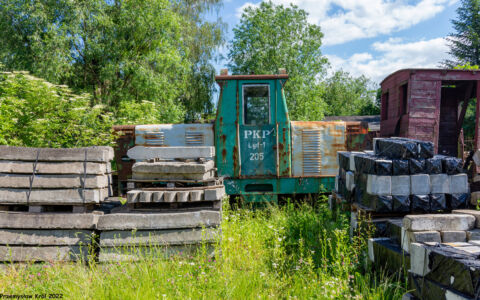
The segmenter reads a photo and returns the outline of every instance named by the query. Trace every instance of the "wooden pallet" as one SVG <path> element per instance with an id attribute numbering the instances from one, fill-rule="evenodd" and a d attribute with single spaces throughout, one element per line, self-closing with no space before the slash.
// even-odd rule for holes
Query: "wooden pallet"
<path id="1" fill-rule="evenodd" d="M 0 211 L 12 211 L 23 212 L 46 213 L 56 212 L 71 213 L 83 213 L 92 212 L 97 206 L 93 204 L 81 205 L 50 205 L 52 204 L 44 205 L 34 205 L 2 204 L 0 207 Z"/>

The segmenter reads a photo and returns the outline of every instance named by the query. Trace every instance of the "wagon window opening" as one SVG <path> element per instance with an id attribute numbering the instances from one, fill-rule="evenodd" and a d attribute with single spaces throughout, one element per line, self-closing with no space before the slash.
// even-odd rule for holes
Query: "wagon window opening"
<path id="1" fill-rule="evenodd" d="M 269 85 L 244 85 L 243 88 L 244 116 L 244 125 L 261 125 L 268 124 L 270 115 L 269 94 Z"/>

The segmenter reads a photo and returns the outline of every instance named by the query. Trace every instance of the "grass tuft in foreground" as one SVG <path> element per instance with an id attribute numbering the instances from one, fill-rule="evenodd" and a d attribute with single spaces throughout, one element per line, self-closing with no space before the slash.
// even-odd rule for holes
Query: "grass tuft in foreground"
<path id="1" fill-rule="evenodd" d="M 207 245 L 203 246 L 193 257 L 175 256 L 168 259 L 157 260 L 148 254 L 141 262 L 120 262 L 109 264 L 58 264 L 6 265 L 0 275 L 0 294 L 61 294 L 68 299 L 226 299 L 281 298 L 358 299 L 400 299 L 405 290 L 404 284 L 370 270 L 365 257 L 366 244 L 363 237 L 349 238 L 347 216 L 340 214 L 334 219 L 324 203 L 315 208 L 308 205 L 287 205 L 280 207 L 273 206 L 262 210 L 225 209 L 222 227 L 222 239 L 214 247 L 222 253 L 214 258 L 207 255 Z"/>

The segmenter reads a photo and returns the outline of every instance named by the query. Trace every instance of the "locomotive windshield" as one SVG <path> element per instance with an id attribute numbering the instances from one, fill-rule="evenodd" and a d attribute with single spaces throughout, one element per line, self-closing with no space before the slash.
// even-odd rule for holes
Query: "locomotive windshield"
<path id="1" fill-rule="evenodd" d="M 244 85 L 243 88 L 244 117 L 244 125 L 262 125 L 270 123 L 269 85 Z"/>

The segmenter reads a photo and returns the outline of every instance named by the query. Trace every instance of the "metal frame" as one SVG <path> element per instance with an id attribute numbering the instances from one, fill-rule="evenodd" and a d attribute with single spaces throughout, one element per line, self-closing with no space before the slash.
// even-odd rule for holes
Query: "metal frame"
<path id="1" fill-rule="evenodd" d="M 268 124 L 271 124 L 271 109 L 270 104 L 271 106 L 271 100 L 270 85 L 269 83 L 261 84 L 250 84 L 242 83 L 242 109 L 243 113 L 242 120 L 243 118 L 242 123 L 243 125 L 252 126 L 251 124 L 246 124 L 245 121 L 245 114 L 246 116 L 245 109 L 245 103 L 244 99 L 245 91 L 245 87 L 266 86 L 267 86 L 268 90 L 268 115 L 269 121 L 268 119 Z"/>

